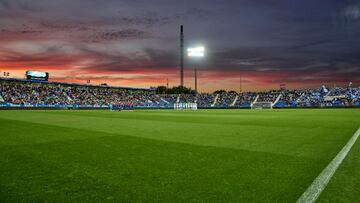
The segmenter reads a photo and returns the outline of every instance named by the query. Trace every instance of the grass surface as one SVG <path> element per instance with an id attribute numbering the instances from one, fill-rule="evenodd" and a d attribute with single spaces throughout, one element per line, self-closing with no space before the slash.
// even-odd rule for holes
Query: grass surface
<path id="1" fill-rule="evenodd" d="M 188 111 L 146 111 L 120 112 L 98 111 L 0 111 L 0 202 L 25 201 L 48 201 L 52 202 L 81 201 L 190 202 L 208 201 L 227 202 L 295 202 L 318 175 L 336 155 L 360 126 L 360 109 L 300 109 L 298 110 L 210 110 Z M 320 202 L 359 202 L 360 162 L 360 142 L 358 140 L 320 198 Z"/>

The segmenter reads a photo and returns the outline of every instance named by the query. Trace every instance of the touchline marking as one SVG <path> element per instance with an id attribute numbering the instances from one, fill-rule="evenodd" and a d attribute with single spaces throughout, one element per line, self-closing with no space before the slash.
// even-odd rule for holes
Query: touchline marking
<path id="1" fill-rule="evenodd" d="M 319 175 L 307 189 L 297 201 L 297 203 L 314 203 L 320 195 L 327 185 L 339 166 L 347 155 L 358 138 L 360 134 L 360 128 L 359 128 L 344 147 L 322 172 Z"/>

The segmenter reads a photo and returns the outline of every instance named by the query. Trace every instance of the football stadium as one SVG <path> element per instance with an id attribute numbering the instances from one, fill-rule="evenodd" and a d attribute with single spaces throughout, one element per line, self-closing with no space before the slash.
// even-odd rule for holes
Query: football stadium
<path id="1" fill-rule="evenodd" d="M 0 0 L 0 202 L 233 202 L 360 203 L 360 61 L 356 53 L 360 53 L 359 23 L 360 15 L 360 4 L 356 1 L 339 2 L 327 1 L 223 1 L 210 0 L 165 2 L 161 0 L 113 1 L 75 1 L 66 0 L 51 3 L 43 0 Z"/>
<path id="2" fill-rule="evenodd" d="M 360 142 L 356 140 L 359 135 L 360 101 L 359 89 L 350 87 L 329 89 L 325 87 L 309 90 L 282 90 L 265 92 L 184 94 L 157 94 L 155 90 L 49 82 L 29 79 L 16 79 L 2 78 L 0 82 L 1 120 L 0 155 L 0 193 L 1 201 L 8 202 L 28 201 L 71 202 L 93 201 L 136 202 L 309 202 L 315 200 L 322 202 L 355 202 L 359 201 L 360 163 Z"/>

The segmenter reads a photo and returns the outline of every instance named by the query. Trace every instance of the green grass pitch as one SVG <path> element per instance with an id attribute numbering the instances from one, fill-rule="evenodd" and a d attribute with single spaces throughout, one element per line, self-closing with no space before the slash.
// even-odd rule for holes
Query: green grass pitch
<path id="1" fill-rule="evenodd" d="M 39 202 L 43 201 L 54 202 L 75 201 L 110 202 L 295 202 L 319 174 L 337 154 L 360 126 L 360 109 L 295 109 L 293 110 L 209 110 L 189 111 L 143 110 L 127 112 L 91 111 L 0 111 L 0 202 Z M 360 139 L 353 147 L 319 198 L 318 202 L 360 202 Z"/>

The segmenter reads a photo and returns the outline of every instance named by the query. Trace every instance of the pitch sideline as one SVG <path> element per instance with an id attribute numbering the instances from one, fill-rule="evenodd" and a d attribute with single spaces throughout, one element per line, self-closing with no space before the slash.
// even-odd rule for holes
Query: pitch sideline
<path id="1" fill-rule="evenodd" d="M 316 201 L 329 182 L 336 171 L 341 164 L 344 159 L 345 158 L 360 135 L 360 127 L 336 156 L 311 184 L 307 189 L 297 201 L 297 203 L 312 203 Z"/>

